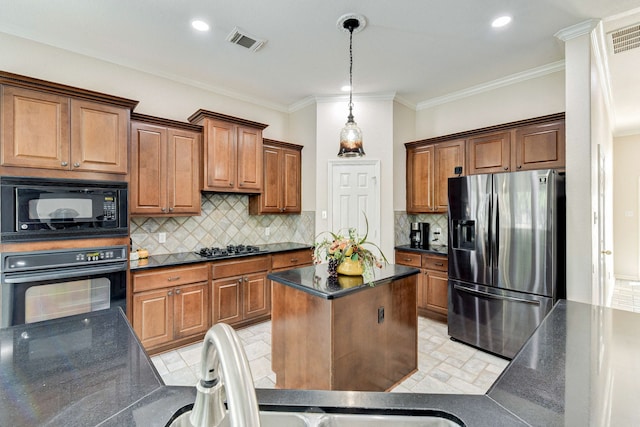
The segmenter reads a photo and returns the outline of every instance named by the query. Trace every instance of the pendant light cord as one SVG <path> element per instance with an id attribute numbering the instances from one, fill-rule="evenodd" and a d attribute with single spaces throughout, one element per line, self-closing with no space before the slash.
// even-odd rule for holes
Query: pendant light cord
<path id="1" fill-rule="evenodd" d="M 352 98 L 352 93 L 353 89 L 352 84 L 353 57 L 352 51 L 353 27 L 349 26 L 350 38 L 349 51 L 350 61 L 349 74 L 350 78 L 349 85 L 350 90 L 349 107 L 349 115 L 348 120 L 353 121 L 352 109 L 353 105 Z"/>

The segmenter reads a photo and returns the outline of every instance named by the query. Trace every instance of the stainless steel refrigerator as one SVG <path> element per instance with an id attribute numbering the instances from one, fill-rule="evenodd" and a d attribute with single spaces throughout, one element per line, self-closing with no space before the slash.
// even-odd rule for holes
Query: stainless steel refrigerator
<path id="1" fill-rule="evenodd" d="M 518 351 L 559 298 L 563 298 L 565 293 L 565 229 L 564 176 L 553 170 L 539 170 L 510 173 L 489 174 L 450 178 L 448 183 L 449 261 L 449 300 L 448 327 L 449 335 L 453 338 L 507 358 L 513 358 Z"/>

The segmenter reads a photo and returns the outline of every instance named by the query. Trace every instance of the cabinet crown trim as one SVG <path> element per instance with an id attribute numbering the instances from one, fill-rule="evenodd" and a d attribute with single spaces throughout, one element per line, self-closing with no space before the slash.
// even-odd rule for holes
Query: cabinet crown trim
<path id="1" fill-rule="evenodd" d="M 133 121 L 141 122 L 154 125 L 169 127 L 199 132 L 203 132 L 203 127 L 199 125 L 174 120 L 136 113 L 131 113 L 130 119 Z"/>
<path id="2" fill-rule="evenodd" d="M 239 125 L 255 128 L 262 130 L 269 126 L 268 124 L 264 124 L 257 122 L 252 121 L 245 119 L 236 117 L 214 112 L 202 109 L 199 109 L 194 113 L 187 119 L 190 123 L 194 123 L 199 124 L 203 120 L 207 118 L 217 120 L 221 120 L 233 123 Z"/>
<path id="3" fill-rule="evenodd" d="M 287 148 L 300 151 L 303 149 L 303 146 L 295 144 L 271 139 L 263 138 L 263 145 L 267 145 L 276 146 L 284 148 Z"/>
<path id="4" fill-rule="evenodd" d="M 94 91 L 88 90 L 66 85 L 43 80 L 21 75 L 0 71 L 0 84 L 15 86 L 35 90 L 45 91 L 50 93 L 99 102 L 122 107 L 128 108 L 132 110 L 136 107 L 139 101 L 119 97 Z"/>
<path id="5" fill-rule="evenodd" d="M 507 129 L 511 130 L 515 128 L 546 122 L 565 119 L 565 113 L 563 112 L 549 115 L 501 124 L 477 129 L 469 130 L 457 133 L 404 143 L 406 148 L 437 143 L 454 139 L 465 139 L 469 137 L 487 133 L 495 132 Z"/>

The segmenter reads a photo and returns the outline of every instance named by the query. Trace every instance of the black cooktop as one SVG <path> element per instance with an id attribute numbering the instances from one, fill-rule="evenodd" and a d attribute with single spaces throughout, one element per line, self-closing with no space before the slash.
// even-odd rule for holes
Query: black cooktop
<path id="1" fill-rule="evenodd" d="M 208 247 L 203 248 L 196 252 L 199 255 L 203 257 L 210 258 L 227 257 L 240 256 L 252 254 L 256 254 L 261 252 L 265 252 L 267 250 L 262 249 L 258 246 L 252 245 L 241 245 L 229 245 L 225 248 L 215 247 Z"/>

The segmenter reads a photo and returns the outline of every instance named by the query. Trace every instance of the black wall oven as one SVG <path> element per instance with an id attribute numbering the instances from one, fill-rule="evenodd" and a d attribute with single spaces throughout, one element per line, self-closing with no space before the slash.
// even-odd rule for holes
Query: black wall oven
<path id="1" fill-rule="evenodd" d="M 128 194 L 127 183 L 106 181 L 68 180 L 26 177 L 5 177 L 0 177 L 0 241 L 5 242 L 38 241 L 64 239 L 82 239 L 98 237 L 128 236 L 128 218 L 127 214 Z"/>
<path id="2" fill-rule="evenodd" d="M 126 276 L 128 261 L 126 245 L 117 246 L 10 253 L 2 253 L 1 258 L 2 265 L 0 278 L 2 291 L 0 295 L 0 327 L 5 327 L 47 320 L 100 310 L 116 306 L 126 310 Z"/>

